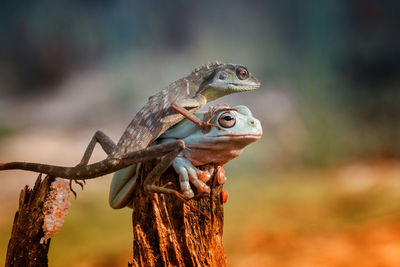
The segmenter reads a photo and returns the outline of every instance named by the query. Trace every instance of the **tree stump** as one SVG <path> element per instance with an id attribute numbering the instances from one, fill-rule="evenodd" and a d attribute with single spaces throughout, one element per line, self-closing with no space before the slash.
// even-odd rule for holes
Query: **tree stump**
<path id="1" fill-rule="evenodd" d="M 13 225 L 12 232 L 8 247 L 5 266 L 9 267 L 24 266 L 22 267 L 36 266 L 48 266 L 48 260 L 47 255 L 50 244 L 50 240 L 48 240 L 47 244 L 40 244 L 40 240 L 44 234 L 42 228 L 44 215 L 42 208 L 50 189 L 50 185 L 52 181 L 52 177 L 48 176 L 42 181 L 40 174 L 33 189 L 31 189 L 27 186 L 21 191 L 19 201 L 19 208 L 15 215 Z"/>
<path id="2" fill-rule="evenodd" d="M 158 161 L 150 161 L 143 164 L 138 174 L 138 184 L 133 202 L 133 231 L 134 235 L 133 250 L 133 260 L 130 266 L 227 266 L 227 260 L 222 242 L 223 226 L 223 205 L 220 195 L 223 186 L 217 183 L 216 172 L 216 166 L 209 165 L 201 167 L 210 171 L 212 178 L 206 183 L 211 189 L 210 196 L 189 200 L 190 204 L 207 214 L 208 218 L 184 204 L 184 202 L 173 195 L 146 193 L 143 188 L 143 180 L 154 167 Z M 172 181 L 172 188 L 179 189 L 178 176 L 171 166 L 160 178 L 157 184 L 162 185 Z"/>

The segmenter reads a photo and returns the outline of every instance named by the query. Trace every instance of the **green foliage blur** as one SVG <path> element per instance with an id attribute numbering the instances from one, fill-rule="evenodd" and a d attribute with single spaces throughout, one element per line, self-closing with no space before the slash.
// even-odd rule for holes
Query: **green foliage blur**
<path id="1" fill-rule="evenodd" d="M 400 157 L 399 130 L 400 92 L 399 87 L 400 57 L 398 29 L 400 25 L 398 17 L 399 5 L 397 1 L 288 1 L 253 1 L 249 3 L 241 1 L 222 2 L 206 1 L 69 1 L 55 1 L 41 1 L 7 2 L 0 10 L 1 19 L 0 51 L 1 87 L 0 96 L 4 101 L 29 98 L 34 101 L 42 95 L 51 94 L 60 89 L 60 85 L 73 74 L 99 66 L 114 79 L 119 80 L 109 87 L 115 96 L 114 104 L 124 107 L 130 103 L 128 99 L 148 96 L 142 90 L 164 86 L 208 60 L 218 59 L 229 62 L 239 62 L 247 65 L 263 83 L 262 90 L 266 92 L 272 89 L 290 96 L 302 128 L 306 134 L 300 137 L 301 149 L 293 155 L 279 147 L 283 158 L 291 156 L 291 163 L 322 165 L 360 158 Z M 0 109 L 4 115 L 0 117 L 0 129 L 8 129 L 11 115 Z M 135 71 L 141 73 L 145 66 L 147 80 L 140 83 L 134 81 Z M 250 107 L 261 113 L 272 111 Z M 268 136 L 272 140 L 286 137 Z M 279 121 L 280 126 L 291 121 Z M 266 122 L 266 127 L 275 128 Z"/>

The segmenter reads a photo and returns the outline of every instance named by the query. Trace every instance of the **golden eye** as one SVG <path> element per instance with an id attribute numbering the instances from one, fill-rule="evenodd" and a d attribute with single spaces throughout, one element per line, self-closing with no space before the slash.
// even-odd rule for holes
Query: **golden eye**
<path id="1" fill-rule="evenodd" d="M 237 76 L 240 80 L 243 80 L 248 78 L 248 72 L 245 68 L 241 67 L 237 68 L 236 72 Z"/>
<path id="2" fill-rule="evenodd" d="M 236 118 L 235 117 L 232 113 L 228 112 L 225 112 L 219 117 L 218 121 L 219 125 L 225 128 L 230 128 L 234 126 L 236 122 Z"/>

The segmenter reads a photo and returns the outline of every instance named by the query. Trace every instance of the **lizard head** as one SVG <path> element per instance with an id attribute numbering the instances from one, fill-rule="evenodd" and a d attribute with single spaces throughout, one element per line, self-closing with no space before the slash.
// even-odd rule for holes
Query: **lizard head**
<path id="1" fill-rule="evenodd" d="M 200 87 L 200 93 L 206 97 L 208 101 L 230 94 L 238 92 L 248 91 L 256 89 L 260 86 L 260 82 L 253 76 L 245 66 L 237 64 L 221 64 L 212 66 L 208 71 L 210 74 Z"/>

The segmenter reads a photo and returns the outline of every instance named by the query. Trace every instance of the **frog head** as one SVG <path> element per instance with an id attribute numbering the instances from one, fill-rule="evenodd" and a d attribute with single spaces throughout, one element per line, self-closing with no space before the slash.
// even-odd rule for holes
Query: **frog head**
<path id="1" fill-rule="evenodd" d="M 210 122 L 218 127 L 210 127 L 206 130 L 194 124 L 190 120 L 185 120 L 172 127 L 159 137 L 158 143 L 162 143 L 179 139 L 183 139 L 186 145 L 206 142 L 208 143 L 241 141 L 245 143 L 250 143 L 259 139 L 262 134 L 262 129 L 260 121 L 254 117 L 248 107 L 242 105 L 227 109 L 227 106 L 222 105 L 208 112 L 199 112 L 195 114 L 200 120 L 208 117 L 212 117 Z"/>
<path id="2" fill-rule="evenodd" d="M 249 143 L 253 142 L 257 140 L 261 137 L 262 133 L 262 129 L 260 121 L 253 116 L 250 110 L 245 106 L 241 105 L 233 107 L 229 110 L 222 106 L 213 111 L 213 118 L 210 122 L 219 127 L 211 127 L 209 131 L 203 131 L 203 136 L 200 140 L 204 141 L 215 142 L 223 142 L 242 141 L 245 143 Z"/>
<path id="3" fill-rule="evenodd" d="M 186 148 L 182 153 L 184 157 L 188 159 L 196 166 L 202 165 L 210 163 L 214 163 L 221 166 L 242 153 L 244 148 L 249 144 L 254 142 L 261 138 L 262 133 L 262 129 L 260 121 L 254 117 L 249 109 L 245 106 L 236 106 L 227 110 L 226 106 L 217 108 L 211 114 L 213 117 L 210 122 L 219 127 L 212 127 L 207 131 L 196 126 L 190 131 L 185 132 L 184 136 L 175 136 L 175 138 L 181 138 L 185 141 Z"/>

